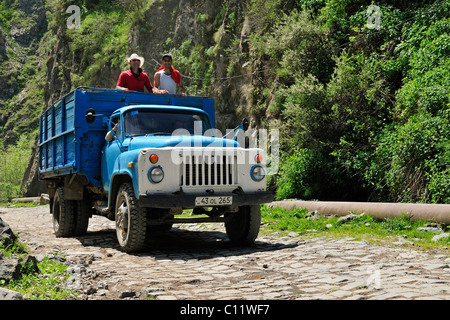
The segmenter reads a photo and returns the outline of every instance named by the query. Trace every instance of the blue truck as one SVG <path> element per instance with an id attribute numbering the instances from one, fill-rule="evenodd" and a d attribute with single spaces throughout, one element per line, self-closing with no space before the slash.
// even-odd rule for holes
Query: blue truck
<path id="1" fill-rule="evenodd" d="M 258 235 L 260 226 L 260 204 L 272 201 L 274 195 L 266 189 L 266 155 L 262 149 L 242 146 L 238 141 L 236 132 L 248 129 L 245 120 L 226 137 L 218 136 L 215 127 L 214 100 L 209 98 L 173 95 L 156 95 L 151 93 L 129 92 L 107 89 L 80 87 L 62 97 L 43 113 L 40 119 L 39 179 L 46 182 L 50 199 L 50 210 L 53 220 L 53 230 L 57 238 L 83 235 L 87 232 L 89 220 L 93 215 L 101 215 L 115 222 L 117 239 L 120 246 L 126 252 L 138 251 L 144 247 L 146 236 L 154 232 L 163 230 L 168 231 L 176 223 L 223 222 L 229 239 L 239 245 L 251 245 Z M 192 209 L 191 215 L 200 215 L 193 218 L 182 214 L 184 209 Z"/>

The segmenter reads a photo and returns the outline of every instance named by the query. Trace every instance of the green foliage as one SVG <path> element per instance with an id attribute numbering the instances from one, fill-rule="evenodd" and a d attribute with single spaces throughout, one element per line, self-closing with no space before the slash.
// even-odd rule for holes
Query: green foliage
<path id="1" fill-rule="evenodd" d="M 100 7 L 95 10 L 89 10 L 86 15 L 82 18 L 81 29 L 73 29 L 68 31 L 71 41 L 70 46 L 72 53 L 80 60 L 80 65 L 86 67 L 80 69 L 78 73 L 74 74 L 73 87 L 82 86 L 94 86 L 100 76 L 105 65 L 120 69 L 124 68 L 126 62 L 124 58 L 126 56 L 128 47 L 128 34 L 131 24 L 126 20 L 123 12 L 119 9 L 104 11 Z"/>
<path id="2" fill-rule="evenodd" d="M 274 70 L 284 84 L 290 85 L 298 78 L 311 74 L 321 82 L 327 82 L 331 76 L 333 63 L 329 49 L 323 42 L 324 33 L 320 26 L 311 20 L 308 12 L 295 9 L 280 17 L 280 22 L 276 25 L 271 33 L 262 37 L 254 36 L 251 44 L 271 60 L 277 63 L 277 69 Z"/>
<path id="3" fill-rule="evenodd" d="M 277 180 L 277 199 L 292 197 L 331 199 L 395 201 L 419 201 L 441 203 L 449 203 L 448 111 L 450 104 L 449 20 L 447 14 L 450 5 L 446 2 L 406 4 L 402 1 L 393 1 L 384 5 L 362 0 L 298 1 L 296 5 L 286 4 L 281 11 L 278 0 L 268 1 L 264 6 L 256 0 L 251 2 L 255 15 L 262 19 L 251 36 L 251 43 L 258 59 L 266 61 L 271 68 L 272 80 L 265 86 L 255 87 L 253 103 L 255 116 L 268 114 L 274 118 L 263 121 L 281 130 L 280 139 L 283 155 Z M 369 29 L 367 7 L 372 4 L 379 5 L 381 12 L 381 29 Z"/>
<path id="4" fill-rule="evenodd" d="M 189 83 L 189 95 L 193 95 L 208 96 L 211 84 L 211 80 L 213 63 L 211 59 L 215 56 L 214 47 L 206 48 L 200 43 L 195 44 L 189 39 L 183 42 L 179 47 L 171 50 L 170 51 L 176 64 L 176 69 L 183 70 L 183 74 L 190 76 L 186 78 L 182 81 Z M 208 60 L 204 58 L 208 56 Z"/>
<path id="5" fill-rule="evenodd" d="M 382 133 L 370 167 L 366 172 L 366 178 L 375 188 L 376 192 L 388 192 L 389 201 L 429 201 L 431 196 L 432 202 L 447 202 L 450 189 L 450 184 L 446 183 L 448 179 L 444 173 L 449 171 L 450 125 L 450 120 L 448 111 L 439 116 L 433 116 L 426 114 L 418 114 L 411 116 L 405 124 L 391 127 Z M 432 181 L 431 186 L 428 181 Z"/>
<path id="6" fill-rule="evenodd" d="M 428 170 L 425 172 L 425 176 L 428 180 L 427 193 L 430 195 L 432 203 L 450 203 L 450 143 L 446 142 L 448 143 L 443 144 L 444 151 L 436 156 L 435 159 L 425 161 L 425 168 Z"/>
<path id="7" fill-rule="evenodd" d="M 448 108 L 450 104 L 450 70 L 450 38 L 449 34 L 450 28 L 450 23 L 448 18 L 436 21 L 428 27 L 422 26 L 419 31 L 401 44 L 402 49 L 399 59 L 405 64 L 408 69 L 404 85 L 397 93 L 398 100 L 397 109 L 401 119 L 406 119 L 416 112 L 421 111 L 430 113 L 436 115 L 439 110 Z"/>
<path id="8" fill-rule="evenodd" d="M 10 23 L 15 15 L 17 13 L 16 12 L 12 6 L 12 0 L 5 0 L 0 2 L 0 26 L 6 30 L 9 31 L 10 27 Z"/>
<path id="9" fill-rule="evenodd" d="M 16 240 L 17 241 L 14 241 L 12 245 L 6 246 L 5 245 L 3 241 L 0 241 L 0 254 L 9 257 L 15 256 L 16 257 L 21 258 L 26 255 L 27 251 L 27 249 L 26 245 L 21 242 Z"/>
<path id="10" fill-rule="evenodd" d="M 333 183 L 334 177 L 329 173 L 334 171 L 329 167 L 330 163 L 319 151 L 308 149 L 301 149 L 281 161 L 280 171 L 277 182 L 278 186 L 277 193 L 277 199 L 294 198 L 300 198 L 307 199 L 324 197 L 334 187 Z"/>
<path id="11" fill-rule="evenodd" d="M 281 0 L 249 0 L 249 14 L 254 24 L 257 33 L 263 33 L 279 22 L 280 14 L 287 13 L 286 6 L 290 5 L 291 1 Z"/>
<path id="12" fill-rule="evenodd" d="M 12 198 L 20 196 L 20 188 L 24 173 L 29 161 L 29 158 L 31 153 L 32 141 L 30 141 L 26 135 L 21 136 L 16 145 L 9 146 L 2 150 L 0 148 L 0 202 L 6 201 Z"/>

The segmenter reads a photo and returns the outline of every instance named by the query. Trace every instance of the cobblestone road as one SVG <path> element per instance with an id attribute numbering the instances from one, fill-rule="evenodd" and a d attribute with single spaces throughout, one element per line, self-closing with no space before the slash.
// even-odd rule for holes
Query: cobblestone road
<path id="1" fill-rule="evenodd" d="M 231 246 L 221 224 L 195 225 L 177 225 L 168 233 L 155 234 L 147 241 L 145 250 L 137 254 L 127 254 L 119 250 L 115 236 L 114 224 L 105 218 L 96 216 L 91 218 L 87 235 L 76 238 L 57 238 L 53 235 L 51 217 L 47 206 L 34 208 L 0 208 L 0 215 L 29 247 L 33 255 L 62 254 L 72 263 L 70 270 L 73 274 L 73 285 L 83 291 L 83 297 L 90 300 L 123 299 L 141 299 L 152 297 L 162 300 L 179 299 L 207 300 L 226 299 L 252 300 L 269 299 L 281 300 L 304 299 L 350 300 L 433 299 L 450 300 L 450 255 L 445 251 L 426 252 L 400 247 L 391 247 L 374 245 L 352 239 L 303 238 L 299 236 L 259 236 L 254 246 L 246 248 Z"/>

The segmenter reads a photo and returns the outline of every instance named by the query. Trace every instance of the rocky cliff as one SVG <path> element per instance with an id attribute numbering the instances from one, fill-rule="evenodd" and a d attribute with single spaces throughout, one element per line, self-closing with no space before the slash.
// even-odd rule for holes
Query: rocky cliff
<path id="1" fill-rule="evenodd" d="M 42 70 L 45 59 L 40 43 L 48 27 L 48 23 L 43 0 L 18 0 L 16 1 L 4 1 L 3 6 L 11 6 L 14 14 L 9 17 L 2 17 L 11 19 L 9 23 L 0 25 L 0 63 L 1 67 L 0 74 L 0 137 L 5 145 L 15 143 L 21 133 L 35 129 L 37 125 L 36 114 L 40 112 L 42 97 L 36 97 L 36 92 L 40 91 L 36 87 L 36 82 L 43 83 L 38 74 Z"/>

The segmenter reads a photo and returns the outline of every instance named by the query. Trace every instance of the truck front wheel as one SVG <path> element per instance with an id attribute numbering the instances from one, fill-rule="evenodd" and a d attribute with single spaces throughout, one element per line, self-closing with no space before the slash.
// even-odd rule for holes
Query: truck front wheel
<path id="1" fill-rule="evenodd" d="M 59 186 L 56 190 L 53 202 L 53 208 L 52 212 L 53 222 L 53 227 L 56 237 L 69 237 L 73 235 L 74 231 L 74 219 L 75 201 L 71 200 L 66 200 L 64 197 L 64 188 Z"/>
<path id="2" fill-rule="evenodd" d="M 123 250 L 127 252 L 137 251 L 142 248 L 145 240 L 146 228 L 146 212 L 145 208 L 140 208 L 137 200 L 135 196 L 132 184 L 128 183 L 124 183 L 119 189 L 116 200 L 115 218 L 116 226 L 116 232 L 119 243 Z"/>
<path id="3" fill-rule="evenodd" d="M 225 226 L 227 234 L 230 240 L 234 243 L 240 245 L 249 245 L 253 243 L 257 237 L 260 228 L 261 218 L 260 205 L 252 205 L 250 206 L 246 206 L 240 207 L 238 213 L 232 213 L 232 217 L 230 221 L 225 222 Z"/>

